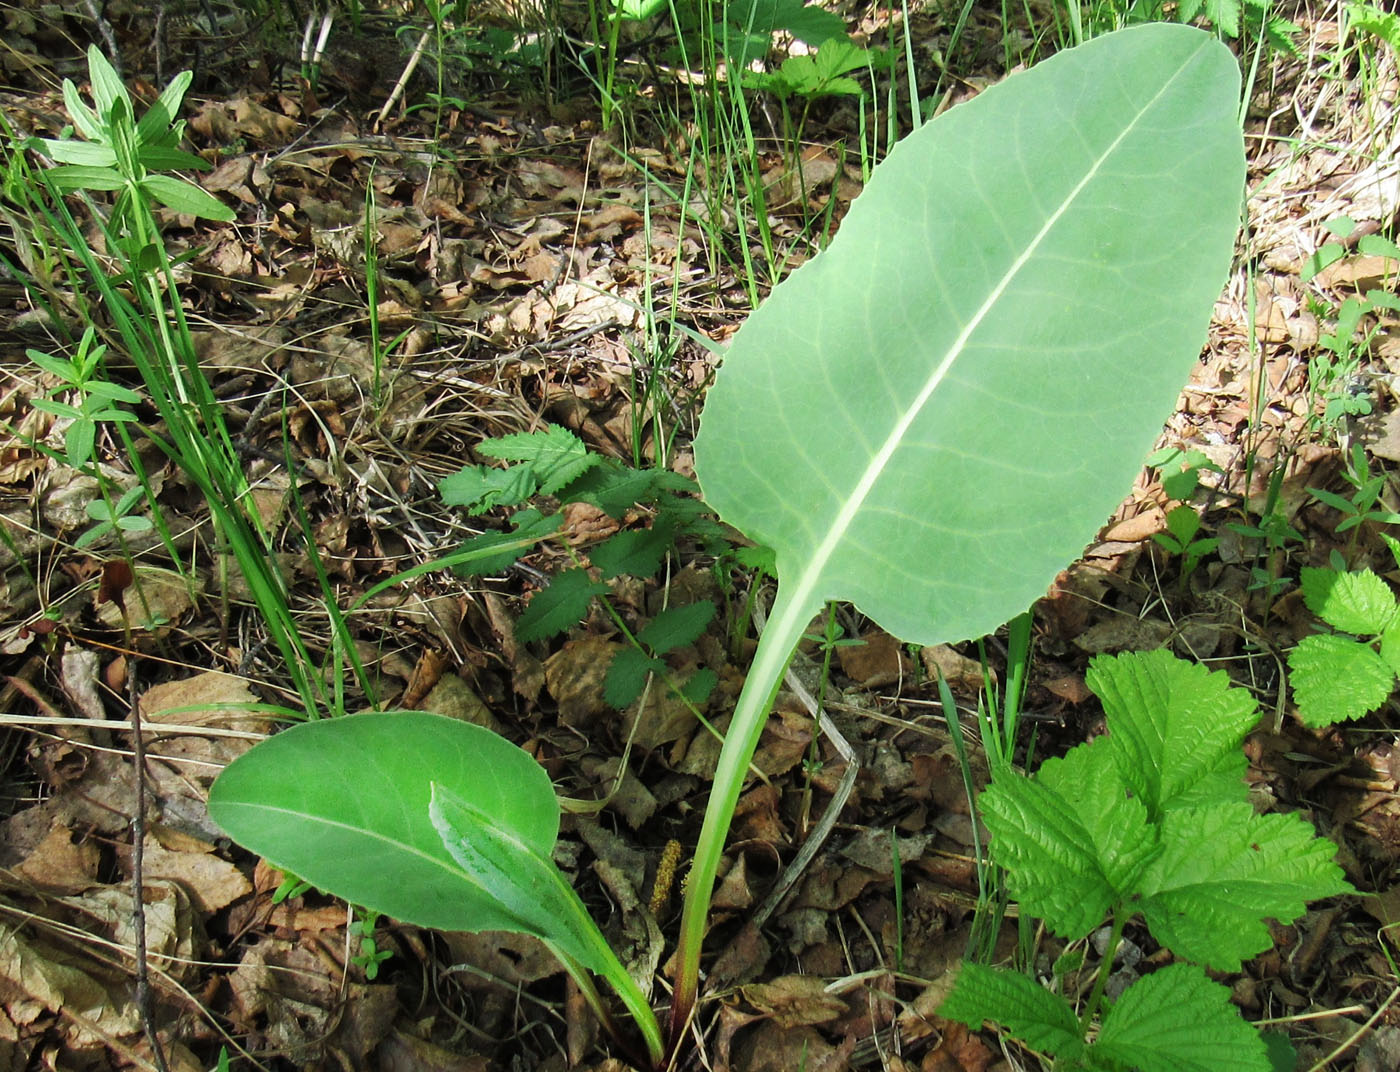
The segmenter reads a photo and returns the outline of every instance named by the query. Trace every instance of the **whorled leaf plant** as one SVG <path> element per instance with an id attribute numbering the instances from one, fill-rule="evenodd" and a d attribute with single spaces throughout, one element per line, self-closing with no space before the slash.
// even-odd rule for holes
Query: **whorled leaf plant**
<path id="1" fill-rule="evenodd" d="M 877 169 L 828 250 L 795 272 L 738 331 L 705 405 L 695 464 L 706 499 L 729 522 L 777 551 L 778 593 L 724 743 L 687 887 L 667 1038 L 637 983 L 613 954 L 549 857 L 558 809 L 546 778 L 524 773 L 532 759 L 474 728 L 425 715 L 371 714 L 299 726 L 260 745 L 228 768 L 211 791 L 210 814 L 234 839 L 324 889 L 401 920 L 440 928 L 521 930 L 544 939 L 603 1011 L 588 974 L 603 975 L 622 997 L 643 1035 L 637 1062 L 662 1067 L 678 1048 L 696 1001 L 701 947 L 714 879 L 741 786 L 784 670 L 812 618 L 828 600 L 849 600 L 896 636 L 926 645 L 984 635 L 1031 604 L 1092 536 L 1131 481 L 1188 375 L 1230 259 L 1242 200 L 1244 161 L 1236 110 L 1240 74 L 1231 53 L 1208 35 L 1185 27 L 1149 24 L 1101 37 L 1010 78 L 914 132 Z M 372 783 L 343 774 L 371 769 Z M 365 734 L 383 742 L 367 754 Z"/>

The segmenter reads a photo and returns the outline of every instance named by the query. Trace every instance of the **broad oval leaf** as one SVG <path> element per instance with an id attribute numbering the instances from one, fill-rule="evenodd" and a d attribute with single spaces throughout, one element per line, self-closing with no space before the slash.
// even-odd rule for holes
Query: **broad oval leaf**
<path id="1" fill-rule="evenodd" d="M 401 921 L 446 930 L 521 930 L 521 920 L 461 867 L 448 850 L 429 813 L 433 784 L 445 787 L 479 811 L 492 816 L 498 828 L 545 860 L 551 857 L 559 826 L 559 807 L 547 772 L 523 750 L 482 727 L 422 711 L 359 714 L 301 724 L 278 733 L 230 764 L 211 787 L 209 816 L 234 840 L 317 887 Z"/>
<path id="2" fill-rule="evenodd" d="M 738 331 L 707 401 L 696 446 L 696 467 L 705 498 L 727 521 L 776 550 L 783 601 L 811 614 L 827 599 L 850 600 L 897 637 L 926 644 L 986 634 L 1031 604 L 1119 504 L 1195 362 L 1233 249 L 1244 181 L 1237 61 L 1218 41 L 1189 27 L 1158 24 L 1119 31 L 1060 54 L 945 113 L 898 144 L 854 203 L 829 249 L 796 271 Z"/>

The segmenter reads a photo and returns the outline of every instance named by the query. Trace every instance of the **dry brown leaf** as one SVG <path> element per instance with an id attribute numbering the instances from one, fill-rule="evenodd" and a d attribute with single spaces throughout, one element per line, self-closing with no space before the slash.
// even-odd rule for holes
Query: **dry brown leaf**
<path id="1" fill-rule="evenodd" d="M 740 988 L 744 999 L 776 1024 L 784 1028 L 826 1023 L 845 1015 L 849 1010 L 845 1000 L 827 991 L 825 980 L 811 975 L 788 975 L 779 977 L 769 982 L 749 984 Z"/>

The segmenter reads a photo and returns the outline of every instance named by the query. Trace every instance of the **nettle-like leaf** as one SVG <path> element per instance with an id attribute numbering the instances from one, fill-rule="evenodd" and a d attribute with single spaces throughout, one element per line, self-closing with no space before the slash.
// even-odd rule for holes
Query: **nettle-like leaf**
<path id="1" fill-rule="evenodd" d="M 1119 775 L 1156 822 L 1167 809 L 1220 800 L 1240 800 L 1246 764 L 1240 745 L 1258 720 L 1257 704 L 1247 691 L 1231 687 L 1228 675 L 1180 660 L 1165 650 L 1120 657 L 1098 656 L 1092 661 L 1085 682 L 1103 702 L 1108 730 L 1107 745 Z"/>
<path id="2" fill-rule="evenodd" d="M 1271 1065 L 1264 1042 L 1256 1030 L 1241 1018 L 1231 1002 L 1230 989 L 1209 979 L 1200 968 L 1190 965 L 1170 965 L 1138 980 L 1124 992 L 1104 1018 L 1091 1052 L 1118 1068 L 1133 1068 L 1146 1072 L 1270 1072 Z"/>
<path id="3" fill-rule="evenodd" d="M 1108 735 L 1044 763 L 1034 779 L 1012 774 L 1000 777 L 983 793 L 980 804 L 996 860 L 1004 866 L 1023 911 L 1042 917 L 1054 932 L 1070 940 L 1084 936 L 1110 911 L 1141 911 L 1155 937 L 1179 954 L 1224 970 L 1269 946 L 1264 917 L 1293 920 L 1309 901 L 1347 890 L 1340 869 L 1330 860 L 1336 848 L 1294 815 L 1256 815 L 1247 800 L 1242 757 L 1233 757 L 1255 719 L 1254 701 L 1216 675 L 1162 652 L 1096 659 L 1088 679 L 1108 711 Z"/>
<path id="4" fill-rule="evenodd" d="M 1287 657 L 1298 715 L 1305 725 L 1318 727 L 1359 718 L 1381 706 L 1394 688 L 1396 675 L 1391 663 L 1366 644 L 1345 636 L 1320 634 L 1303 638 Z"/>
<path id="5" fill-rule="evenodd" d="M 1386 581 L 1369 569 L 1346 572 L 1323 568 L 1304 567 L 1300 572 L 1300 585 L 1304 600 L 1310 611 L 1338 630 L 1355 635 L 1379 635 L 1395 624 L 1400 608 L 1392 591 Z"/>
<path id="6" fill-rule="evenodd" d="M 1273 941 L 1264 918 L 1289 922 L 1303 913 L 1307 902 L 1350 890 L 1333 858 L 1336 848 L 1331 841 L 1317 837 L 1312 827 L 1294 814 L 1257 815 L 1247 801 L 1167 812 L 1160 827 L 1161 854 L 1149 865 L 1137 888 L 1137 905 L 1155 938 L 1178 955 L 1219 970 L 1238 971 L 1241 962 L 1269 948 Z"/>
<path id="7" fill-rule="evenodd" d="M 619 531 L 589 551 L 590 560 L 599 570 L 604 578 L 610 579 L 625 574 L 646 578 L 655 574 L 668 551 L 675 545 L 676 526 L 660 518 L 651 527 Z"/>
<path id="8" fill-rule="evenodd" d="M 976 1031 L 988 1020 L 1000 1023 L 1033 1048 L 1070 1061 L 1085 1049 L 1077 1020 L 1068 1003 L 1023 974 L 991 968 L 965 960 L 959 969 L 955 987 L 938 1009 L 939 1016 L 962 1023 Z"/>
<path id="9" fill-rule="evenodd" d="M 716 607 L 706 599 L 698 602 L 664 610 L 635 635 L 642 648 L 628 647 L 617 653 L 610 664 L 604 682 L 604 697 L 608 704 L 619 709 L 627 707 L 641 696 L 648 674 L 664 671 L 667 667 L 659 656 L 694 642 L 702 635 L 714 616 Z M 704 670 L 692 674 L 678 690 L 693 703 L 704 702 L 716 679 L 712 671 Z"/>

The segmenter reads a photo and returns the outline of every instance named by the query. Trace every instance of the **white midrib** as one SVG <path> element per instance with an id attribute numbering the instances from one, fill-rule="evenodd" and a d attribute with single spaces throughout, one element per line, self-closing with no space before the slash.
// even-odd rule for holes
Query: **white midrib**
<path id="1" fill-rule="evenodd" d="M 792 590 L 789 606 L 797 609 L 821 605 L 816 590 L 827 564 L 842 542 L 853 521 L 921 411 L 963 352 L 972 336 L 1000 299 L 1017 275 L 1083 190 L 1098 174 L 1104 164 L 1199 54 L 1199 49 L 1184 60 L 1179 69 L 1139 111 L 1088 170 L 1008 269 L 957 337 L 909 406 L 896 423 L 838 512 L 826 535 L 804 567 L 797 584 Z"/>

